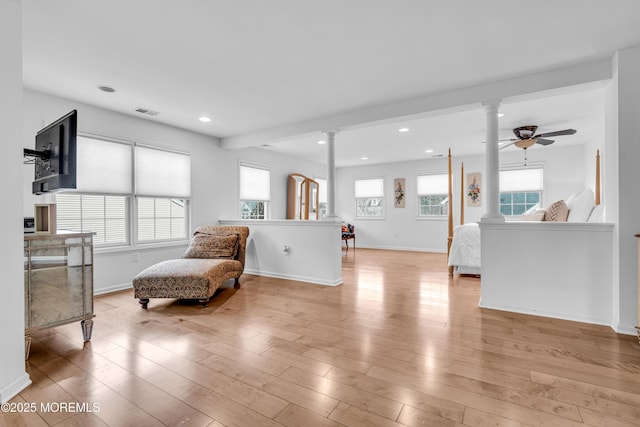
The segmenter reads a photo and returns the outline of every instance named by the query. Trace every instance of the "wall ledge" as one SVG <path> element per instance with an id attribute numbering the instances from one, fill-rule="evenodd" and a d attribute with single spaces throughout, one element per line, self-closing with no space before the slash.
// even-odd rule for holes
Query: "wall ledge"
<path id="1" fill-rule="evenodd" d="M 342 220 L 297 220 L 275 219 L 266 220 L 250 219 L 219 219 L 219 225 L 245 225 L 249 226 L 254 225 L 274 225 L 281 226 L 304 227 L 334 227 L 342 224 Z"/>
<path id="2" fill-rule="evenodd" d="M 556 222 L 534 221 L 510 221 L 499 224 L 495 223 L 484 223 L 480 222 L 480 229 L 493 230 L 510 230 L 533 231 L 549 231 L 553 232 L 562 231 L 579 231 L 602 232 L 612 232 L 615 226 L 615 223 L 597 223 L 571 222 Z"/>

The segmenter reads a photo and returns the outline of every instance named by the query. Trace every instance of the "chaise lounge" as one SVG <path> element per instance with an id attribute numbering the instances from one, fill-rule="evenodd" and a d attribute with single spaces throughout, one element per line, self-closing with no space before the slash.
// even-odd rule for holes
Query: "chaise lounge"
<path id="1" fill-rule="evenodd" d="M 175 259 L 161 262 L 142 271 L 133 279 L 134 297 L 138 299 L 143 309 L 147 309 L 150 298 L 198 299 L 203 307 L 207 305 L 209 300 L 224 281 L 233 278 L 235 279 L 234 288 L 239 289 L 240 285 L 239 279 L 244 270 L 246 242 L 249 234 L 249 228 L 245 226 L 204 226 L 196 229 L 187 250 L 181 259 Z"/>

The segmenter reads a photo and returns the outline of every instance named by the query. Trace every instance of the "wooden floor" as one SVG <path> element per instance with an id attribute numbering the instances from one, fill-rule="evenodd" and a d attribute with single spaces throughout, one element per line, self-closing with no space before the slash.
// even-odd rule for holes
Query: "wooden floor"
<path id="1" fill-rule="evenodd" d="M 223 289 L 206 309 L 194 303 L 152 299 L 148 311 L 142 310 L 129 291 L 97 297 L 93 340 L 84 346 L 78 323 L 36 333 L 27 369 L 34 383 L 11 401 L 37 405 L 38 413 L 0 414 L 0 425 L 54 426 L 315 426 L 513 426 L 524 425 L 567 426 L 640 426 L 640 347 L 634 337 L 616 335 L 610 328 L 478 308 L 479 278 L 447 276 L 444 254 L 352 249 L 343 254 L 344 286 L 332 287 L 244 275 L 241 290 Z M 56 410 L 65 402 L 78 402 L 80 411 Z M 41 403 L 53 404 L 42 412 Z"/>

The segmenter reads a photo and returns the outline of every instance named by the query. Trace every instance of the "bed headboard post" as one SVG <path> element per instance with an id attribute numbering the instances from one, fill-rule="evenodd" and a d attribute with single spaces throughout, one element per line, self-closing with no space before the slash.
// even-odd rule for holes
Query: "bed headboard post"
<path id="1" fill-rule="evenodd" d="M 601 194 L 600 183 L 600 151 L 601 150 L 597 149 L 596 158 L 596 167 L 595 172 L 596 176 L 595 189 L 595 204 L 596 206 L 600 204 L 601 202 L 600 198 Z"/>
<path id="2" fill-rule="evenodd" d="M 449 147 L 448 154 L 448 214 L 448 234 L 447 255 L 447 259 L 450 252 L 453 236 L 453 205 L 452 182 L 452 161 L 451 150 Z M 453 266 L 449 266 L 448 271 L 449 271 L 449 275 L 453 275 Z"/>

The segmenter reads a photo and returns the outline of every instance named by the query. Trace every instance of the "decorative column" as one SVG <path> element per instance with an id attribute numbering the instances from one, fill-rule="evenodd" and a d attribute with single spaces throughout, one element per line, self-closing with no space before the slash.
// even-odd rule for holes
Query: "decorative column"
<path id="1" fill-rule="evenodd" d="M 499 212 L 499 161 L 498 130 L 498 111 L 501 104 L 501 100 L 490 100 L 482 103 L 486 111 L 486 135 L 485 174 L 485 191 L 486 210 L 480 222 L 495 223 L 501 223 L 505 222 L 505 217 Z"/>
<path id="2" fill-rule="evenodd" d="M 335 170 L 335 136 L 338 131 L 328 131 L 323 133 L 325 133 L 327 137 L 327 146 L 328 150 L 327 159 L 327 215 L 324 217 L 330 220 L 337 218 L 335 206 L 335 199 L 336 201 L 335 192 L 336 186 L 335 181 L 336 177 Z"/>

